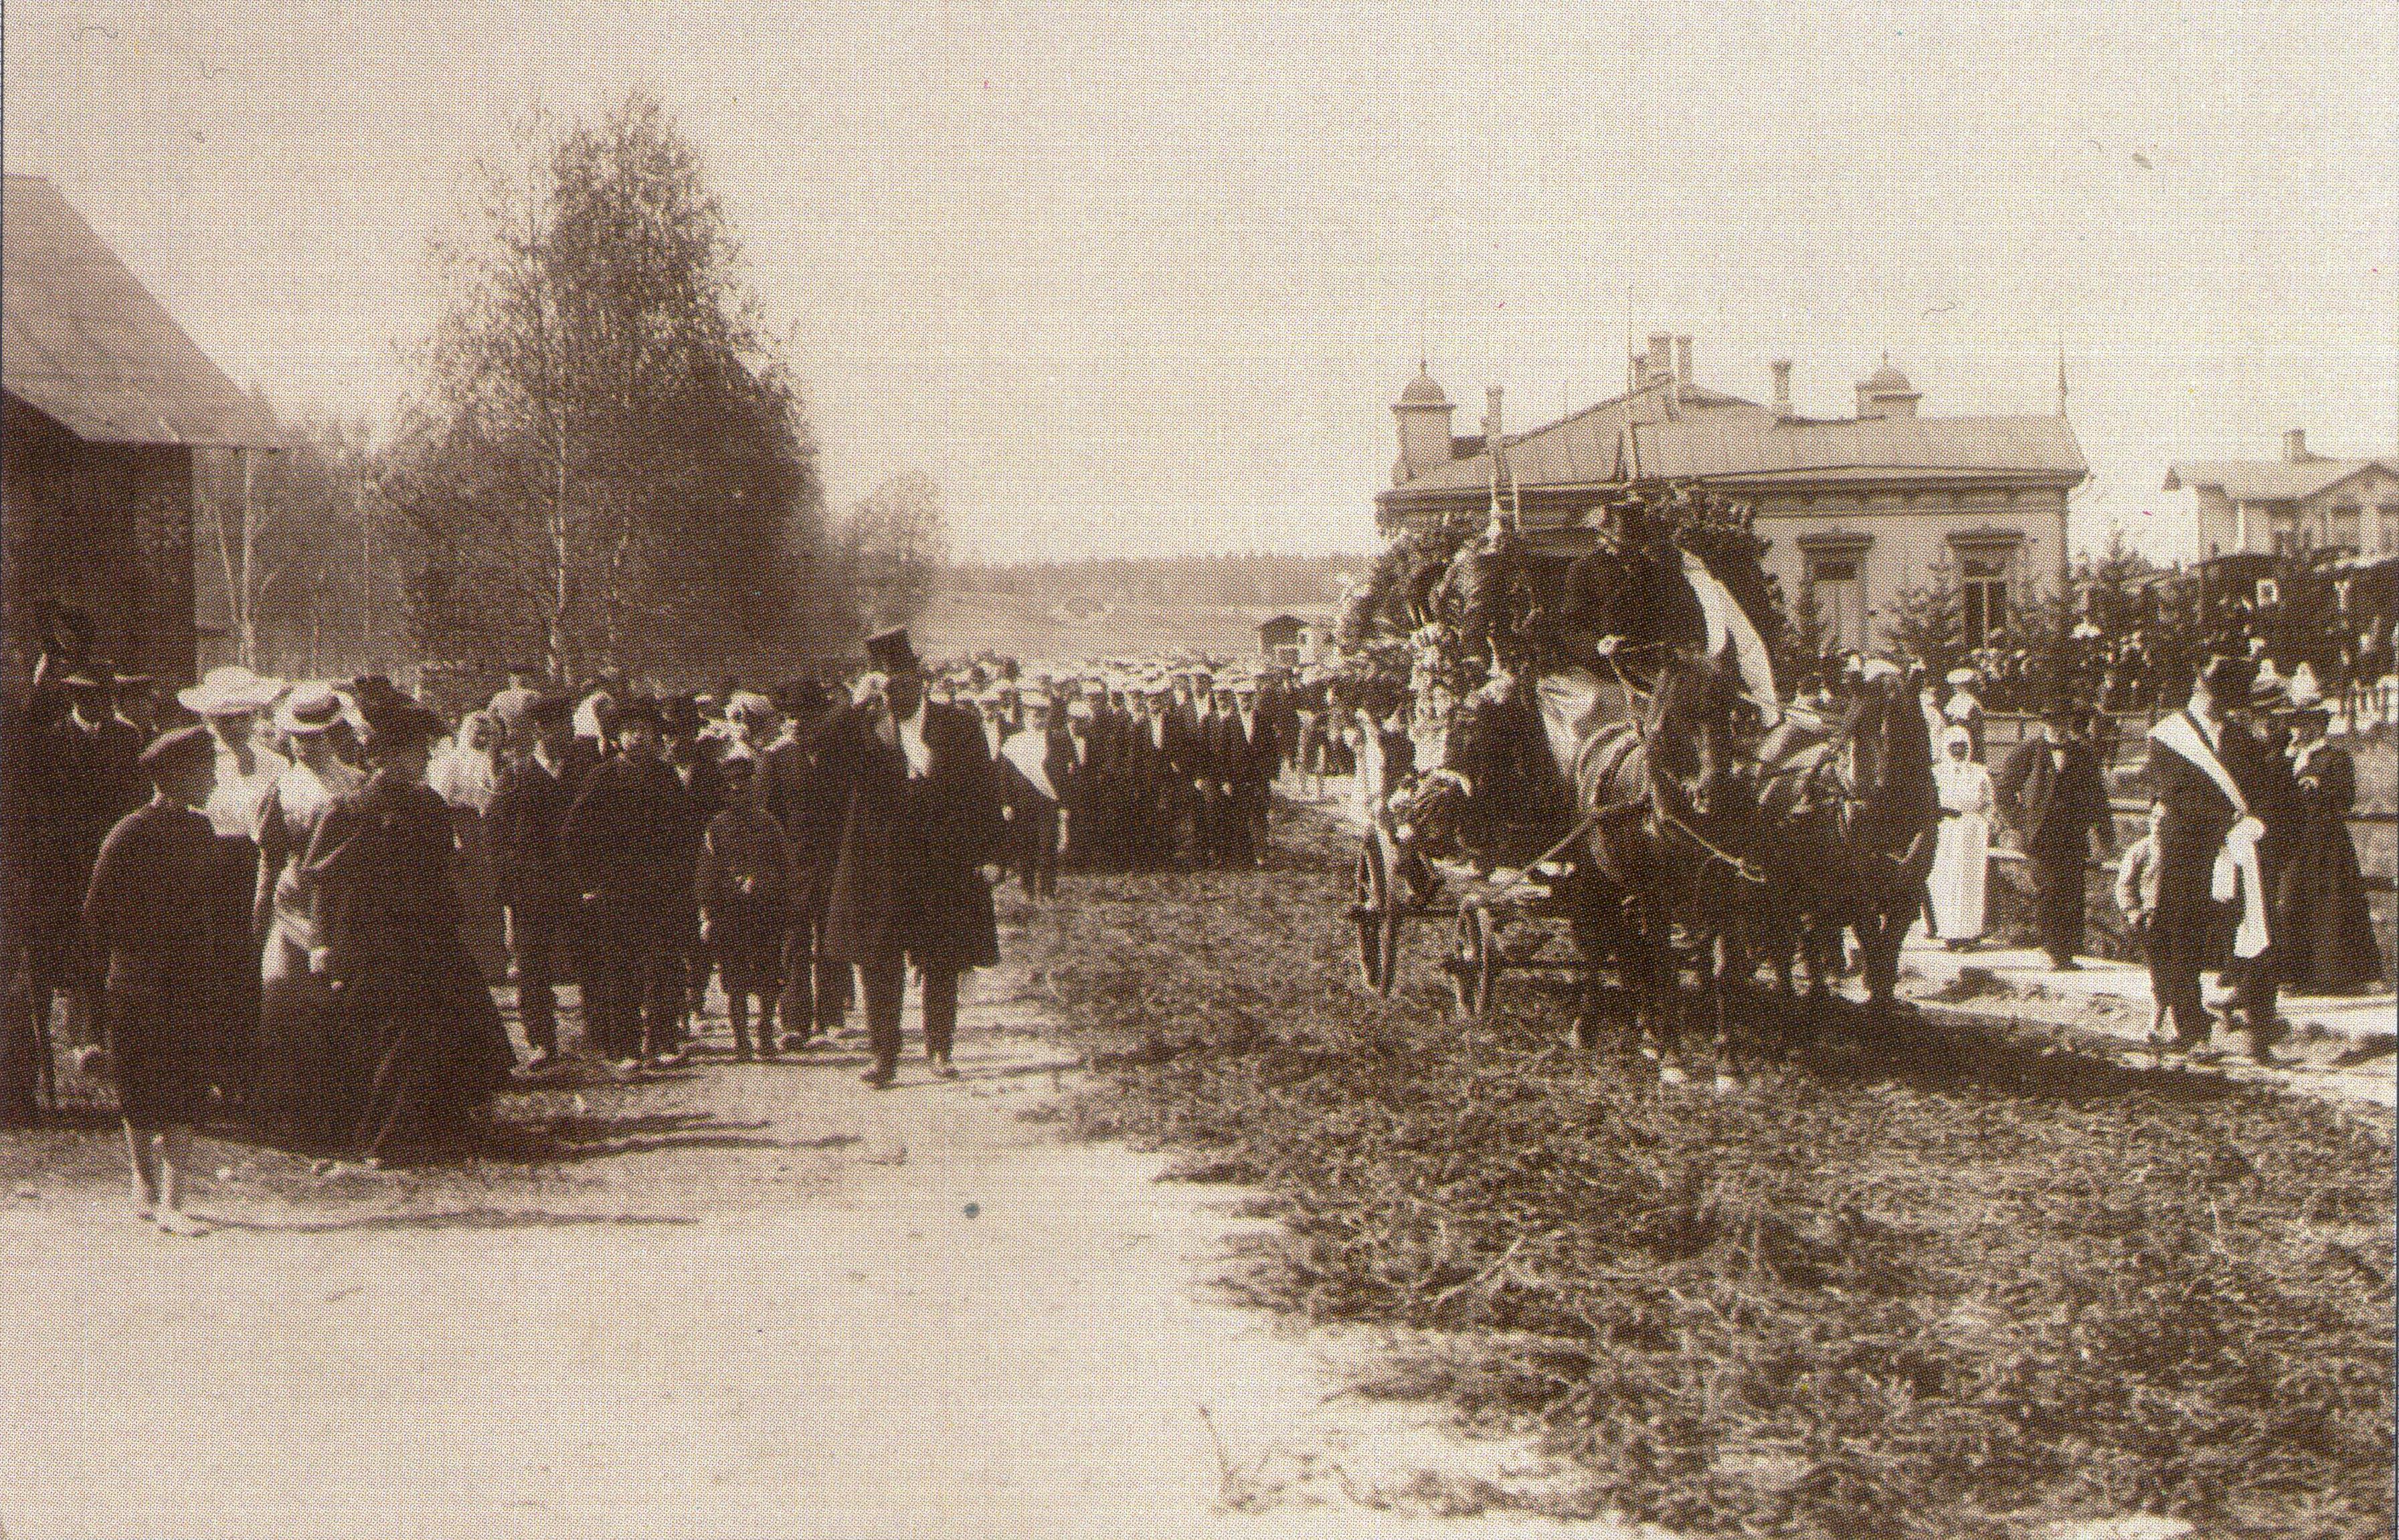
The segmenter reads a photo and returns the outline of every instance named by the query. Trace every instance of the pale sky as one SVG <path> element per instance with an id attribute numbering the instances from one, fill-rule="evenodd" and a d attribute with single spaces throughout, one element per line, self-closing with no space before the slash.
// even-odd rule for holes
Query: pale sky
<path id="1" fill-rule="evenodd" d="M 1693 333 L 1701 383 L 1764 399 L 1771 358 L 1794 358 L 1801 409 L 1837 414 L 1886 349 L 1938 413 L 2053 411 L 2059 335 L 2094 483 L 2079 498 L 2078 539 L 2141 522 L 2171 458 L 2272 455 L 2289 426 L 2325 453 L 2389 453 L 2399 447 L 2399 7 L 2379 3 L 1887 5 L 1178 5 L 410 4 L 11 0 L 6 8 L 6 166 L 49 176 L 229 373 L 281 401 L 384 409 L 405 385 L 400 352 L 431 319 L 425 248 L 477 156 L 508 155 L 512 116 L 590 112 L 636 86 L 657 93 L 706 154 L 770 318 L 792 337 L 837 507 L 900 468 L 942 481 L 960 549 L 1005 560 L 1198 549 L 1362 550 L 1397 449 L 1389 407 L 1425 348 L 1470 432 L 1494 383 L 1517 430 L 1621 388 L 1628 282 L 1635 331 Z"/>

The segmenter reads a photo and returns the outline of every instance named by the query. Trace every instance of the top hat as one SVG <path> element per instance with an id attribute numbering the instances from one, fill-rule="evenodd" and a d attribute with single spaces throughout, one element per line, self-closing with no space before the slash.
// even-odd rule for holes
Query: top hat
<path id="1" fill-rule="evenodd" d="M 140 764 L 156 781 L 205 763 L 212 763 L 215 750 L 212 739 L 204 726 L 190 725 L 171 730 L 157 736 L 140 752 Z"/>
<path id="2" fill-rule="evenodd" d="M 864 645 L 870 662 L 877 669 L 886 673 L 912 673 L 920 670 L 921 662 L 914 651 L 906 627 L 894 627 L 867 636 Z"/>
<path id="3" fill-rule="evenodd" d="M 571 720 L 574 705 L 573 699 L 562 692 L 543 692 L 524 709 L 524 719 L 535 724 L 547 723 L 565 722 Z"/>
<path id="4" fill-rule="evenodd" d="M 619 731 L 637 723 L 645 723 L 655 730 L 663 732 L 666 726 L 665 716 L 658 703 L 648 696 L 633 695 L 617 703 L 611 718 L 611 731 Z"/>

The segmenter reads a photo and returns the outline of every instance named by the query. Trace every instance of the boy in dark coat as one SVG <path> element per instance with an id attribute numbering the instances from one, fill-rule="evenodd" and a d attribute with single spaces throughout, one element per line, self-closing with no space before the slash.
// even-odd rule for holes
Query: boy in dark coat
<path id="1" fill-rule="evenodd" d="M 737 1060 L 752 1059 L 750 1003 L 756 998 L 759 1057 L 774 1057 L 773 1008 L 778 989 L 780 954 L 790 911 L 790 852 L 781 828 L 752 793 L 753 758 L 745 751 L 736 751 L 721 766 L 727 803 L 707 824 L 698 859 L 695 881 L 701 939 L 719 973 L 726 998 Z"/>
<path id="2" fill-rule="evenodd" d="M 125 1129 L 138 1213 L 169 1235 L 200 1235 L 207 1228 L 182 1212 L 180 1188 L 190 1127 L 204 1107 L 208 1046 L 217 1033 L 211 1016 L 223 995 L 215 984 L 221 955 L 212 930 L 216 909 L 205 901 L 217 862 L 214 828 L 197 809 L 212 788 L 214 750 L 205 728 L 192 726 L 166 734 L 143 750 L 138 761 L 156 787 L 150 801 L 115 823 L 99 850 L 81 917 L 92 957 L 105 960 L 105 1017 L 110 1062 Z"/>

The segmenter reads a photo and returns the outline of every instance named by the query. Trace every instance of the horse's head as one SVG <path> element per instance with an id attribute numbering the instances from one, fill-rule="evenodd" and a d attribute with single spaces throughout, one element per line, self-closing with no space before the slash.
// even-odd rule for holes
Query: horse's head
<path id="1" fill-rule="evenodd" d="M 1873 820 L 1899 825 L 1930 816 L 1934 805 L 1929 733 L 1919 705 L 1896 675 L 1864 681 L 1841 733 L 1849 793 Z"/>
<path id="2" fill-rule="evenodd" d="M 1733 798 L 1732 723 L 1737 696 L 1732 682 L 1702 659 L 1670 652 L 1659 669 L 1643 724 L 1651 771 L 1678 783 L 1694 815 L 1704 819 L 1728 811 Z"/>

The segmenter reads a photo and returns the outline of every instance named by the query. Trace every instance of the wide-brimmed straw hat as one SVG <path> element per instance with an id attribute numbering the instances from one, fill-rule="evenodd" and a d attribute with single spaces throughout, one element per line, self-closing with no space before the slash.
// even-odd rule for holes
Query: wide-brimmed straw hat
<path id="1" fill-rule="evenodd" d="M 178 691 L 176 698 L 182 707 L 203 718 L 248 714 L 262 710 L 272 704 L 282 686 L 279 681 L 264 678 L 237 664 L 210 669 L 197 684 Z"/>
<path id="2" fill-rule="evenodd" d="M 327 731 L 345 719 L 345 703 L 342 696 L 329 684 L 312 682 L 294 686 L 276 707 L 273 722 L 277 730 L 290 736 L 308 736 Z"/>

